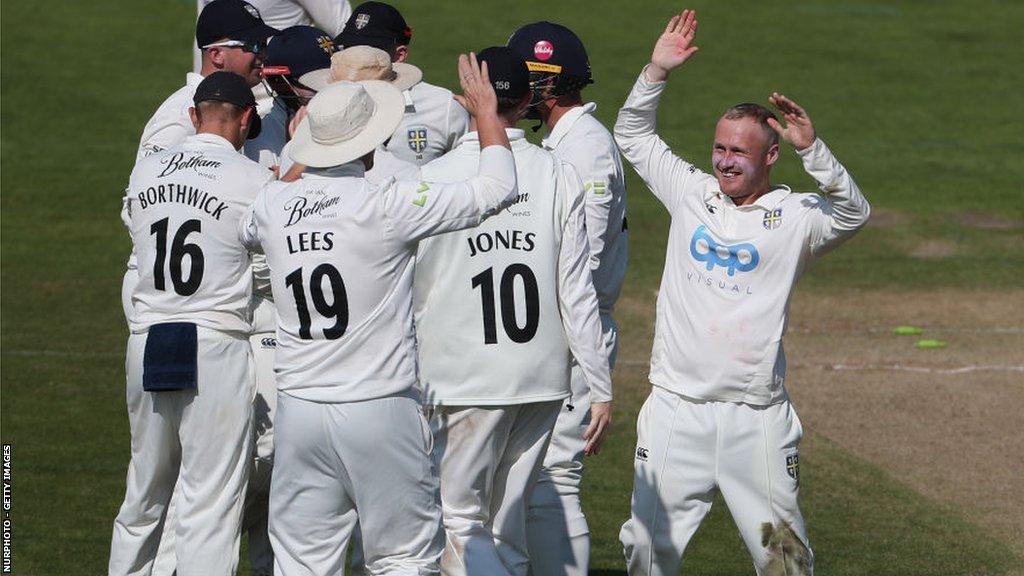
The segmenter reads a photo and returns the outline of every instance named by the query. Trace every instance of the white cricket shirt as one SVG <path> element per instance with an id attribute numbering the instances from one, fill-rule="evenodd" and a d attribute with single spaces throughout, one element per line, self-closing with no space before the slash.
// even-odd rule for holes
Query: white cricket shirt
<path id="1" fill-rule="evenodd" d="M 421 166 L 453 149 L 459 139 L 468 131 L 469 117 L 465 109 L 453 99 L 452 91 L 421 81 L 403 93 L 406 104 L 405 112 L 401 122 L 386 146 L 381 146 L 376 150 L 374 167 L 366 173 L 369 180 L 382 181 L 391 176 L 402 173 L 409 165 Z"/>
<path id="2" fill-rule="evenodd" d="M 611 312 L 619 296 L 626 272 L 628 259 L 628 232 L 626 218 L 626 190 L 622 163 L 612 135 L 593 115 L 596 104 L 589 103 L 571 109 L 562 116 L 541 144 L 575 168 L 585 187 L 586 225 L 590 248 L 590 265 L 601 311 L 606 314 Z"/>
<path id="3" fill-rule="evenodd" d="M 320 402 L 352 402 L 399 394 L 417 385 L 416 355 L 411 306 L 416 243 L 428 236 L 474 226 L 515 198 L 516 183 L 513 157 L 504 147 L 491 146 L 482 153 L 478 173 L 461 182 L 446 184 L 391 180 L 383 188 L 368 184 L 359 161 L 326 170 L 310 170 L 294 183 L 275 182 L 263 189 L 237 233 L 251 250 L 266 253 L 278 322 L 275 370 L 279 391 L 302 399 Z"/>
<path id="4" fill-rule="evenodd" d="M 851 237 L 869 219 L 869 205 L 848 173 L 820 139 L 799 153 L 806 171 L 815 179 L 824 195 L 792 193 L 788 187 L 778 186 L 749 206 L 737 206 L 719 190 L 716 179 L 676 156 L 655 133 L 656 109 L 665 83 L 649 82 L 642 72 L 618 117 L 614 135 L 623 154 L 670 213 L 671 219 L 665 266 L 657 302 L 657 314 L 650 377 L 651 383 L 690 398 L 767 405 L 785 399 L 786 360 L 782 344 L 790 298 L 796 281 L 813 260 Z"/>
<path id="5" fill-rule="evenodd" d="M 594 402 L 611 401 L 609 365 L 601 330 L 597 301 L 591 278 L 584 211 L 583 187 L 573 168 L 545 150 L 526 141 L 522 130 L 507 129 L 515 160 L 519 193 L 515 203 L 477 228 L 436 236 L 421 242 L 416 267 L 414 308 L 424 402 L 437 405 L 499 405 L 558 400 L 570 395 L 570 361 L 575 355 L 592 390 Z M 472 174 L 480 160 L 478 134 L 473 131 L 462 138 L 454 151 L 422 167 L 422 178 L 431 181 L 457 181 Z"/>
<path id="6" fill-rule="evenodd" d="M 229 332 L 249 333 L 251 318 L 249 302 L 253 281 L 249 254 L 236 237 L 239 221 L 261 187 L 272 179 L 272 174 L 243 156 L 224 138 L 211 134 L 199 134 L 188 137 L 182 144 L 153 154 L 140 161 L 132 172 L 127 193 L 131 235 L 138 262 L 139 280 L 132 293 L 133 315 L 130 328 L 134 332 L 146 331 L 152 324 L 166 322 L 192 322 L 198 325 Z"/>
<path id="7" fill-rule="evenodd" d="M 383 185 L 389 178 L 404 179 L 413 179 L 420 166 L 447 153 L 468 130 L 469 117 L 464 108 L 453 99 L 451 91 L 420 81 L 410 89 L 403 92 L 406 106 L 402 121 L 385 146 L 378 146 L 375 151 L 373 167 L 365 173 L 365 178 L 375 185 Z M 293 164 L 286 145 L 281 155 L 281 174 L 286 173 Z"/>
<path id="8" fill-rule="evenodd" d="M 144 128 L 137 151 L 136 162 L 149 155 L 179 144 L 187 137 L 195 134 L 195 129 L 190 119 L 189 108 L 194 105 L 193 100 L 196 89 L 203 79 L 202 75 L 195 73 L 187 73 L 186 78 L 186 84 L 168 97 L 157 109 Z"/>
<path id="9" fill-rule="evenodd" d="M 315 26 L 333 37 L 340 34 L 352 12 L 351 3 L 347 0 L 246 0 L 257 9 L 263 21 L 270 27 L 280 30 L 299 25 Z M 201 67 L 201 53 L 193 35 L 192 41 L 194 56 L 194 70 L 198 72 Z M 197 0 L 197 17 L 212 0 Z"/>

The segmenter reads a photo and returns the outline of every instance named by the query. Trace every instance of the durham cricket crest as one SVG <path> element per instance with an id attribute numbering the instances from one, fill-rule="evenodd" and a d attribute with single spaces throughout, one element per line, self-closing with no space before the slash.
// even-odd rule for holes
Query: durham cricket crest
<path id="1" fill-rule="evenodd" d="M 763 223 L 764 229 L 772 230 L 781 226 L 782 220 L 782 209 L 774 209 L 776 210 L 765 211 L 764 216 Z"/>
<path id="2" fill-rule="evenodd" d="M 799 483 L 799 454 L 797 453 L 786 456 L 786 470 L 788 475 Z"/>
<path id="3" fill-rule="evenodd" d="M 355 25 L 356 29 L 361 30 L 369 24 L 370 20 L 370 15 L 365 13 L 361 13 L 356 16 L 355 21 Z"/>
<path id="4" fill-rule="evenodd" d="M 426 150 L 428 142 L 427 137 L 428 130 L 422 126 L 415 126 L 409 128 L 407 131 L 407 139 L 409 148 L 417 155 L 417 159 L 422 159 L 422 153 Z"/>

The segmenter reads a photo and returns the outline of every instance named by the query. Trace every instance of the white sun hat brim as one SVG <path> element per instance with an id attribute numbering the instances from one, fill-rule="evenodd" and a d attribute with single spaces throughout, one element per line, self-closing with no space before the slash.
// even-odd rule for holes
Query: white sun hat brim
<path id="1" fill-rule="evenodd" d="M 413 65 L 405 63 L 392 63 L 392 70 L 395 76 L 389 80 L 379 79 L 387 82 L 402 92 L 411 88 L 422 80 L 423 74 L 419 68 Z M 326 68 L 306 73 L 299 78 L 300 84 L 318 92 L 336 81 L 332 81 L 331 68 Z M 360 81 L 351 79 L 343 79 L 341 80 Z"/>
<path id="2" fill-rule="evenodd" d="M 374 111 L 364 127 L 353 137 L 334 143 L 316 142 L 312 133 L 309 114 L 301 121 L 291 141 L 289 153 L 293 161 L 310 167 L 321 168 L 341 165 L 362 157 L 387 140 L 396 130 L 404 115 L 405 104 L 402 92 L 387 82 L 370 80 L 356 83 L 344 82 L 333 83 L 315 96 L 308 106 L 313 106 L 344 109 L 349 102 L 348 95 L 351 84 L 357 84 L 363 88 L 374 103 Z"/>

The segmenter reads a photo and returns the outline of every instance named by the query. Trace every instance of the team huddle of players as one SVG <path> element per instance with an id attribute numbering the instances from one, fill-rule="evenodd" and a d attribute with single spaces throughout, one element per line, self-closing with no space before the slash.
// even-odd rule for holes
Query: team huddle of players
<path id="1" fill-rule="evenodd" d="M 620 533 L 630 574 L 678 574 L 684 549 L 720 488 L 761 573 L 811 573 L 812 559 L 797 501 L 800 425 L 785 393 L 781 339 L 793 284 L 812 259 L 850 237 L 868 219 L 868 204 L 797 105 L 778 93 L 770 97 L 787 124 L 759 105 L 742 103 L 726 112 L 716 130 L 712 176 L 679 158 L 655 135 L 655 114 L 666 76 L 695 53 L 696 17 L 690 10 L 672 18 L 619 115 L 614 136 L 596 120 L 580 92 L 593 81 L 583 42 L 565 26 L 542 21 L 516 29 L 506 44 L 459 57 L 460 95 L 428 83 L 408 60 L 413 32 L 397 9 L 385 3 L 312 2 L 335 36 L 307 24 L 272 29 L 254 5 L 242 0 L 203 1 L 196 26 L 197 72 L 161 105 L 144 130 L 121 213 L 134 241 L 121 295 L 130 330 L 126 359 L 127 399 L 132 445 L 125 500 L 114 523 L 109 574 L 234 574 L 242 532 L 248 533 L 252 574 L 585 575 L 591 542 L 579 495 L 584 456 L 599 453 L 611 425 L 611 376 L 619 331 L 611 315 L 624 278 L 629 248 L 622 152 L 673 216 L 651 363 L 652 392 L 639 416 L 632 515 Z M 794 146 L 827 198 L 768 184 L 781 137 Z M 528 117 L 547 127 L 541 147 L 530 143 L 516 124 Z M 787 545 L 768 545 L 768 533 L 788 536 Z"/>

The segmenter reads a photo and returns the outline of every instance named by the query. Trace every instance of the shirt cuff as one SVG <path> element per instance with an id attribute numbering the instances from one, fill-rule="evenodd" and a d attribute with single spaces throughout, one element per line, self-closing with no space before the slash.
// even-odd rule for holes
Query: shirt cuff
<path id="1" fill-rule="evenodd" d="M 816 137 L 813 143 L 805 149 L 795 151 L 803 159 L 805 163 L 809 161 L 813 161 L 821 157 L 822 153 L 830 154 L 827 147 L 821 138 Z"/>
<path id="2" fill-rule="evenodd" d="M 648 78 L 647 73 L 650 64 L 646 64 L 642 70 L 639 79 L 638 84 L 647 89 L 658 89 L 662 88 L 667 84 L 667 80 L 659 81 L 653 81 Z"/>

